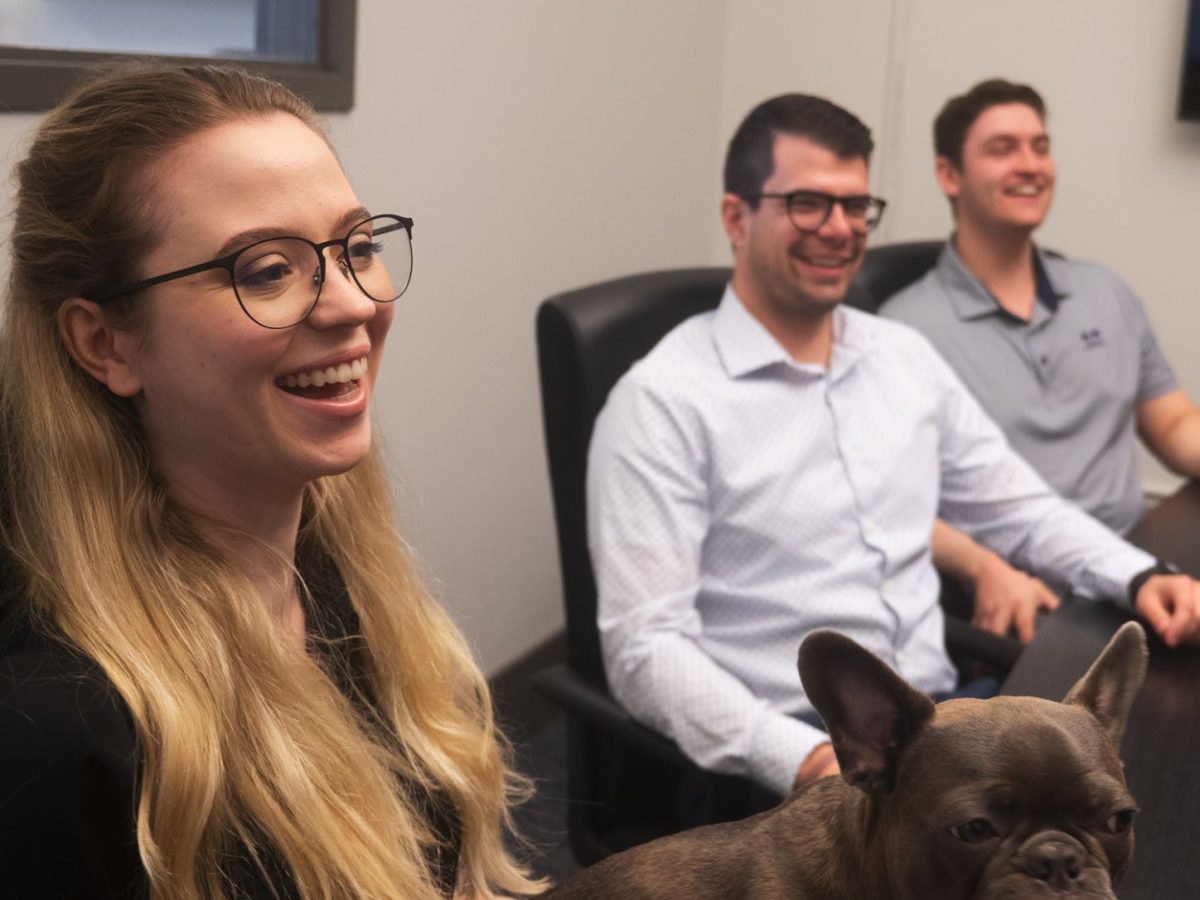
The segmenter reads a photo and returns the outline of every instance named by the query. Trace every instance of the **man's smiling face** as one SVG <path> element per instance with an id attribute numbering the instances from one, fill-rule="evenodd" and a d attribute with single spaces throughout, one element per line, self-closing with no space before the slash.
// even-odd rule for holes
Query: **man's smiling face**
<path id="1" fill-rule="evenodd" d="M 1049 210 L 1055 182 L 1055 167 L 1050 151 L 1050 141 L 1041 118 L 1033 108 L 1022 103 L 1007 103 L 989 107 L 973 122 L 964 139 L 961 165 L 956 167 L 946 156 L 937 159 L 937 177 L 943 192 L 954 202 L 956 222 L 960 228 L 988 231 L 1013 229 L 1031 232 L 1041 224 Z"/>
<path id="2" fill-rule="evenodd" d="M 747 201 L 727 194 L 723 205 L 725 226 L 734 250 L 735 282 L 740 298 L 760 321 L 823 317 L 843 299 L 850 282 L 861 262 L 867 239 L 865 225 L 848 220 L 841 205 L 835 204 L 825 222 L 813 232 L 800 231 L 790 220 L 785 200 L 764 196 L 753 210 Z M 784 194 L 804 190 L 841 197 L 860 196 L 868 193 L 868 166 L 863 158 L 844 159 L 809 139 L 786 134 L 776 134 L 773 146 L 773 171 L 760 190 L 767 194 Z"/>

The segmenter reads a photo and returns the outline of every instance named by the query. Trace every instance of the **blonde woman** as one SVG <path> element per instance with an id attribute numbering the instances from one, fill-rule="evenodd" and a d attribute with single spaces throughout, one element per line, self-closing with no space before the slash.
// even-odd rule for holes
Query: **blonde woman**
<path id="1" fill-rule="evenodd" d="M 20 165 L 0 366 L 5 570 L 0 608 L 0 882 L 5 896 L 28 898 L 388 898 L 486 897 L 535 890 L 502 844 L 514 784 L 492 724 L 487 687 L 451 622 L 412 577 L 372 440 L 368 410 L 394 308 L 410 276 L 412 219 L 362 202 L 353 191 L 308 106 L 281 86 L 233 69 L 132 66 L 100 74 L 45 117 Z"/>

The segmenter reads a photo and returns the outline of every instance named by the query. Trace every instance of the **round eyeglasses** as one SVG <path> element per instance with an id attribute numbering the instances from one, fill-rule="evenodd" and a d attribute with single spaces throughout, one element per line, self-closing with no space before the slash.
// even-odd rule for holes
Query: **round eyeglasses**
<path id="1" fill-rule="evenodd" d="M 882 198 L 866 195 L 837 196 L 825 193 L 805 190 L 800 190 L 787 193 L 759 193 L 743 198 L 749 200 L 768 198 L 779 199 L 785 202 L 788 215 L 794 227 L 803 232 L 817 232 L 828 220 L 835 205 L 840 206 L 847 224 L 852 231 L 864 233 L 873 229 L 879 224 L 887 204 Z"/>
<path id="2" fill-rule="evenodd" d="M 214 269 L 226 269 L 240 306 L 248 317 L 261 326 L 274 329 L 288 328 L 304 321 L 316 306 L 327 274 L 326 248 L 339 248 L 334 261 L 368 298 L 379 303 L 392 303 L 406 291 L 412 275 L 412 218 L 388 214 L 371 217 L 354 225 L 344 237 L 318 243 L 300 237 L 284 236 L 259 240 L 228 255 L 122 287 L 93 299 L 100 304 L 162 283 Z"/>

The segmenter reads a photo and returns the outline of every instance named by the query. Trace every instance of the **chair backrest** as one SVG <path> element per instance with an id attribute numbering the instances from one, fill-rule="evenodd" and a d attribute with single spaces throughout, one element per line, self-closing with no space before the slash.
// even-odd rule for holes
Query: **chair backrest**
<path id="1" fill-rule="evenodd" d="M 688 317 L 717 306 L 730 275 L 728 268 L 698 268 L 654 272 L 631 276 L 556 295 L 543 302 L 537 314 L 537 341 L 544 425 L 555 510 L 567 623 L 568 662 L 574 671 L 596 685 L 606 687 L 596 624 L 596 589 L 587 543 L 585 491 L 587 453 L 595 419 L 615 382 L 667 332 Z"/>
<path id="2" fill-rule="evenodd" d="M 596 624 L 596 588 L 587 545 L 585 489 L 587 454 L 594 422 L 614 383 L 676 325 L 692 315 L 717 307 L 730 276 L 729 268 L 715 267 L 651 272 L 613 280 L 553 296 L 544 301 L 537 314 L 537 338 L 542 404 L 563 579 L 569 663 L 573 670 L 597 686 L 606 687 Z M 942 241 L 923 241 L 879 246 L 869 249 L 844 302 L 873 313 L 888 296 L 916 280 L 935 263 Z"/>
<path id="3" fill-rule="evenodd" d="M 921 278 L 935 263 L 944 245 L 943 241 L 919 241 L 882 245 L 869 249 L 866 253 L 863 262 L 848 291 L 845 302 L 849 305 L 874 314 L 886 299 Z"/>

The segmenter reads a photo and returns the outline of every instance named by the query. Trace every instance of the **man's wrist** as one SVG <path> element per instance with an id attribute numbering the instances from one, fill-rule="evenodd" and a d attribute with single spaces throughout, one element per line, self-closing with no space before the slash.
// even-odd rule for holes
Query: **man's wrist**
<path id="1" fill-rule="evenodd" d="M 982 546 L 976 544 L 963 571 L 962 580 L 966 587 L 973 588 L 989 569 L 993 567 L 999 562 L 1004 562 L 997 554 Z"/>
<path id="2" fill-rule="evenodd" d="M 795 779 L 794 786 L 798 787 L 818 777 L 836 757 L 832 744 L 827 741 L 816 746 L 808 755 L 800 766 Z"/>
<path id="3" fill-rule="evenodd" d="M 1144 585 L 1150 578 L 1160 575 L 1169 575 L 1182 574 L 1182 569 L 1167 560 L 1157 559 L 1154 565 L 1139 572 L 1129 581 L 1128 592 L 1130 606 L 1136 609 L 1137 596 Z"/>

